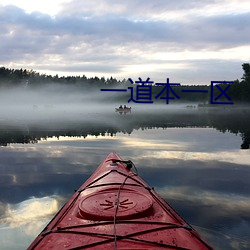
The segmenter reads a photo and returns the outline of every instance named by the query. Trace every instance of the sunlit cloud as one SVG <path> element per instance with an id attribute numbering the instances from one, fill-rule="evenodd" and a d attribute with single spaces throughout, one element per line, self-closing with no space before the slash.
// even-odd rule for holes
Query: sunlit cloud
<path id="1" fill-rule="evenodd" d="M 177 149 L 183 150 L 185 149 L 185 145 L 181 145 L 177 143 L 172 142 L 164 142 L 162 141 L 161 143 L 157 141 L 150 140 L 144 139 L 146 140 L 140 139 L 142 140 L 136 139 L 138 140 L 134 140 L 134 138 L 124 137 L 122 140 L 123 145 L 127 147 L 131 147 L 135 148 L 139 147 L 141 149 L 149 150 L 156 149 L 156 148 L 164 154 L 164 153 L 168 152 L 170 156 L 170 153 L 174 158 L 174 153 L 173 151 Z M 171 151 L 171 153 L 167 151 L 163 151 L 166 150 L 166 149 L 170 151 Z M 156 153 L 152 153 L 153 155 Z M 156 157 L 158 156 L 156 155 L 155 155 Z"/>
<path id="2" fill-rule="evenodd" d="M 207 161 L 217 161 L 221 162 L 238 164 L 248 166 L 249 168 L 250 156 L 247 151 L 238 150 L 236 151 L 229 151 L 231 152 L 225 151 L 220 151 L 220 153 L 216 152 L 187 152 L 171 151 L 167 151 L 153 152 L 152 157 L 160 158 L 165 159 L 182 159 L 186 161 L 190 160 Z"/>
<path id="3" fill-rule="evenodd" d="M 31 198 L 20 203 L 14 205 L 8 204 L 5 211 L 5 215 L 0 219 L 0 223 L 4 225 L 4 227 L 9 227 L 14 228 L 26 225 L 24 230 L 26 234 L 34 234 L 34 229 L 35 230 L 37 226 L 37 222 L 41 223 L 42 220 L 45 219 L 45 221 L 57 212 L 59 208 L 58 203 L 56 197 L 44 197 L 42 198 Z M 40 229 L 40 223 L 39 226 Z"/>
<path id="4" fill-rule="evenodd" d="M 180 187 L 176 187 L 166 186 L 167 187 L 157 188 L 157 193 L 158 193 L 167 200 L 169 199 L 173 199 L 188 202 L 195 204 L 201 204 L 205 206 L 217 206 L 221 208 L 217 215 L 220 213 L 223 214 L 234 214 L 235 216 L 241 214 L 248 213 L 250 206 L 250 201 L 249 197 L 242 196 L 231 194 L 225 194 L 218 192 L 203 191 L 199 189 L 195 190 L 184 186 Z"/>
<path id="5" fill-rule="evenodd" d="M 68 1 L 64 0 L 52 0 L 54 1 L 46 0 L 41 1 L 23 0 L 22 1 L 16 0 L 1 0 L 1 4 L 6 5 L 14 5 L 19 7 L 23 9 L 28 13 L 37 12 L 45 13 L 53 16 L 57 14 L 63 7 L 63 4 Z"/>
<path id="6" fill-rule="evenodd" d="M 179 52 L 156 53 L 150 56 L 156 60 L 167 61 L 182 61 L 184 60 L 188 62 L 191 62 L 191 60 L 206 60 L 207 58 L 219 60 L 219 59 L 228 60 L 237 60 L 239 56 L 241 56 L 243 60 L 248 61 L 250 60 L 250 56 L 244 52 L 249 51 L 250 51 L 250 45 L 248 46 L 242 46 L 234 48 L 227 49 L 223 49 L 218 51 L 211 51 L 204 49 L 205 50 L 195 51 L 191 51 L 187 50 Z M 188 63 L 185 64 L 184 63 L 182 68 L 189 67 Z M 178 64 L 175 65 L 178 66 Z"/>
<path id="7" fill-rule="evenodd" d="M 0 233 L 1 249 L 26 249 L 35 238 L 39 234 L 52 218 L 63 204 L 64 200 L 58 196 L 48 196 L 40 198 L 32 198 L 23 201 L 17 204 L 5 204 L 5 208 L 0 219 Z"/>

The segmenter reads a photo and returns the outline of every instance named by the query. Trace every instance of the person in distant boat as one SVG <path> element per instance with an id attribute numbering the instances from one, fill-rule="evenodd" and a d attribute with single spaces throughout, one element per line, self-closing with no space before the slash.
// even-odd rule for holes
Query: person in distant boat
<path id="1" fill-rule="evenodd" d="M 124 105 L 124 109 L 128 108 L 126 106 L 126 105 Z"/>
<path id="2" fill-rule="evenodd" d="M 119 109 L 122 109 L 122 105 L 121 106 L 120 104 Z"/>

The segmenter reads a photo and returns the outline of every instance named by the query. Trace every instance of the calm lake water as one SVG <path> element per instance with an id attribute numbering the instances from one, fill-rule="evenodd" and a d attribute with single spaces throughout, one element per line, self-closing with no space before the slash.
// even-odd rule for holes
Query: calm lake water
<path id="1" fill-rule="evenodd" d="M 112 111 L 78 112 L 70 110 L 56 111 L 45 111 L 36 107 L 31 108 L 28 113 L 40 113 L 36 116 L 4 116 L 0 121 L 0 237 L 1 249 L 25 249 L 73 193 L 91 174 L 111 150 L 117 152 L 122 158 L 132 160 L 136 166 L 141 177 L 151 186 L 216 249 L 250 249 L 250 151 L 249 147 L 250 135 L 250 110 L 220 108 L 216 109 L 199 109 L 173 108 L 169 109 L 164 106 L 151 109 L 134 108 L 130 114 L 119 114 Z M 50 106 L 43 109 L 52 109 Z"/>

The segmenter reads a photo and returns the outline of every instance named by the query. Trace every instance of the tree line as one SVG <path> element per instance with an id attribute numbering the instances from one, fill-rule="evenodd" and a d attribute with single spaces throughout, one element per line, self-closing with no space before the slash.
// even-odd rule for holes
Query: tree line
<path id="1" fill-rule="evenodd" d="M 59 77 L 58 75 L 52 76 L 53 75 L 41 74 L 33 70 L 22 69 L 11 69 L 3 67 L 0 67 L 0 87 L 16 87 L 33 88 L 40 87 L 52 84 L 61 84 L 88 89 L 91 88 L 100 91 L 100 89 L 119 88 L 127 89 L 132 86 L 134 87 L 133 96 L 135 100 L 136 96 L 136 89 L 134 84 L 132 85 L 129 79 L 118 80 L 112 77 L 108 78 L 100 77 L 86 77 L 85 75 L 79 76 L 63 76 Z M 242 63 L 243 75 L 240 80 L 236 80 L 227 88 L 228 84 L 218 84 L 219 88 L 215 86 L 211 89 L 211 85 L 205 85 L 171 86 L 171 90 L 169 90 L 169 97 L 175 99 L 171 99 L 170 102 L 180 101 L 175 97 L 177 96 L 181 97 L 180 99 L 184 101 L 191 101 L 209 103 L 211 95 L 211 91 L 213 91 L 213 96 L 219 96 L 221 93 L 220 101 L 228 101 L 227 97 L 221 91 L 226 89 L 225 93 L 231 98 L 234 103 L 246 102 L 250 103 L 250 63 Z M 151 92 L 152 97 L 158 96 L 165 86 L 160 86 L 152 85 Z M 119 94 L 119 100 L 125 101 L 131 99 L 131 91 L 129 91 L 121 97 Z M 192 90 L 208 91 L 206 92 L 187 92 Z M 159 101 L 161 98 L 153 101 Z"/>
<path id="2" fill-rule="evenodd" d="M 33 70 L 22 69 L 11 69 L 3 67 L 0 67 L 0 87 L 24 86 L 34 87 L 38 86 L 43 86 L 43 85 L 56 83 L 60 84 L 77 85 L 85 87 L 90 85 L 94 87 L 105 85 L 109 85 L 121 83 L 125 83 L 127 81 L 124 79 L 121 81 L 116 79 L 112 77 L 106 79 L 103 77 L 100 78 L 96 76 L 88 78 L 84 75 L 80 76 L 66 76 L 59 77 L 57 73 L 55 76 L 45 74 L 41 74 Z"/>

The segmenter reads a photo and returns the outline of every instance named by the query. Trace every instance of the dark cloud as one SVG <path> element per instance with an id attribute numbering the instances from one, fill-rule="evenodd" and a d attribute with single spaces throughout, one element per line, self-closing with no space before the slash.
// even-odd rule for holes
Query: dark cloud
<path id="1" fill-rule="evenodd" d="M 250 21 L 250 13 L 243 13 L 245 14 L 231 15 L 225 15 L 208 17 L 196 18 L 189 24 L 182 24 L 182 28 L 187 35 L 186 40 L 189 44 L 195 48 L 197 44 L 198 45 L 202 45 L 203 48 L 208 48 L 215 49 L 229 48 L 246 45 L 249 45 L 250 35 L 250 30 L 248 24 Z"/>
<path id="2" fill-rule="evenodd" d="M 1 25 L 2 35 L 12 31 L 15 39 L 20 33 L 25 37 L 27 42 L 33 41 L 36 37 L 43 38 L 41 45 L 46 39 L 52 43 L 54 36 L 61 36 L 66 35 L 73 45 L 76 37 L 77 43 L 81 39 L 90 42 L 96 42 L 107 41 L 112 45 L 123 41 L 126 43 L 136 41 L 144 43 L 161 41 L 165 43 L 174 43 L 182 47 L 196 48 L 196 44 L 204 44 L 204 47 L 218 44 L 222 47 L 231 43 L 231 46 L 248 44 L 250 33 L 245 31 L 249 30 L 248 24 L 250 21 L 250 13 L 235 15 L 230 15 L 211 17 L 195 17 L 191 20 L 187 21 L 147 20 L 138 21 L 133 19 L 106 15 L 101 17 L 94 17 L 86 18 L 74 16 L 58 16 L 55 18 L 39 13 L 39 12 L 28 14 L 19 8 L 12 6 L 1 7 Z M 242 39 L 241 33 L 244 30 L 244 39 Z M 50 44 L 45 43 L 45 46 Z"/>

